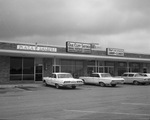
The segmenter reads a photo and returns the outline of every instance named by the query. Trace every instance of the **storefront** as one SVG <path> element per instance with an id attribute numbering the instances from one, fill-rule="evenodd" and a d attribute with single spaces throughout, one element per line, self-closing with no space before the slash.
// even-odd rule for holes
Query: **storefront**
<path id="1" fill-rule="evenodd" d="M 1 65 L 0 74 L 0 83 L 19 82 L 31 82 L 42 81 L 43 76 L 49 76 L 54 72 L 68 72 L 72 73 L 73 76 L 78 78 L 80 76 L 86 76 L 92 73 L 93 72 L 104 72 L 109 73 L 114 76 L 119 76 L 123 74 L 125 72 L 150 72 L 150 55 L 143 54 L 125 53 L 123 49 L 109 48 L 106 49 L 106 51 L 96 50 L 91 47 L 91 44 L 87 43 L 70 42 L 66 42 L 66 47 L 58 47 L 46 45 L 31 44 L 11 43 L 1 42 L 0 45 L 0 67 Z"/>

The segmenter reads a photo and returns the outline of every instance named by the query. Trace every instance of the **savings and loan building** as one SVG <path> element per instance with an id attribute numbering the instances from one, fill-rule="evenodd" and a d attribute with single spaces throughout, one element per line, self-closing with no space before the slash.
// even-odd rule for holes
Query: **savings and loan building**
<path id="1" fill-rule="evenodd" d="M 67 72 L 72 73 L 73 77 L 85 76 L 90 74 L 93 72 L 104 72 L 109 73 L 114 76 L 121 76 L 125 72 L 150 72 L 150 55 L 146 54 L 126 53 L 123 49 L 111 48 L 106 48 L 106 51 L 102 50 L 97 50 L 93 48 L 92 44 L 67 41 L 66 43 L 66 47 L 55 46 L 47 45 L 32 44 L 16 43 L 0 42 L 0 83 L 6 83 L 27 82 L 31 82 L 42 81 L 43 76 L 50 76 L 54 72 Z"/>

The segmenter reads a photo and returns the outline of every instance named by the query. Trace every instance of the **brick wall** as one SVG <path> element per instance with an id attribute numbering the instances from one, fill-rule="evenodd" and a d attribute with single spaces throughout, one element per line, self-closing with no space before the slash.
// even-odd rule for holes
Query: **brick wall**
<path id="1" fill-rule="evenodd" d="M 10 66 L 10 57 L 4 56 L 0 56 L 0 83 L 5 83 L 9 82 L 9 74 L 10 70 L 9 72 Z"/>

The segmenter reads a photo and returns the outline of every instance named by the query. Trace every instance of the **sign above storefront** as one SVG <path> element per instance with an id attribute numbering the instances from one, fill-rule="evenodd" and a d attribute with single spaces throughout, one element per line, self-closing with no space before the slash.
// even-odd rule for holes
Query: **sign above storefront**
<path id="1" fill-rule="evenodd" d="M 37 51 L 42 51 L 45 52 L 43 51 L 48 52 L 57 52 L 57 48 L 49 47 L 42 46 L 32 45 L 17 45 L 17 49 L 24 50 Z"/>
<path id="2" fill-rule="evenodd" d="M 66 43 L 66 48 L 67 52 L 81 53 L 91 53 L 91 44 L 87 43 L 71 42 L 69 41 L 67 42 Z"/>
<path id="3" fill-rule="evenodd" d="M 118 56 L 124 56 L 124 49 L 110 48 L 106 48 L 107 55 Z"/>

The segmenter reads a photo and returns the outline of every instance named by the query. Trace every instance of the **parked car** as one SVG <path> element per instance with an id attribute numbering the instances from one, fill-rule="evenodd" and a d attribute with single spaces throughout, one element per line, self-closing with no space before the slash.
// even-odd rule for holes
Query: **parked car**
<path id="1" fill-rule="evenodd" d="M 150 83 L 150 77 L 147 77 L 141 74 L 142 73 L 137 73 L 127 72 L 123 74 L 122 77 L 123 79 L 124 77 L 125 82 L 123 83 L 131 83 L 135 85 L 142 84 Z"/>
<path id="2" fill-rule="evenodd" d="M 79 86 L 83 85 L 83 81 L 81 79 L 77 79 L 73 78 L 71 74 L 69 73 L 52 73 L 52 76 L 50 77 L 43 77 L 43 83 L 46 85 L 50 85 L 54 86 L 58 89 L 61 87 L 70 87 L 74 89 L 78 86 Z"/>
<path id="3" fill-rule="evenodd" d="M 78 77 L 83 80 L 86 85 L 86 83 L 91 84 L 97 84 L 101 86 L 102 87 L 107 86 L 107 85 L 115 87 L 117 84 L 123 84 L 124 83 L 124 79 L 122 78 L 113 77 L 108 73 L 93 73 L 88 77 Z"/>
<path id="4" fill-rule="evenodd" d="M 142 75 L 146 77 L 150 77 L 150 73 L 139 73 Z"/>

